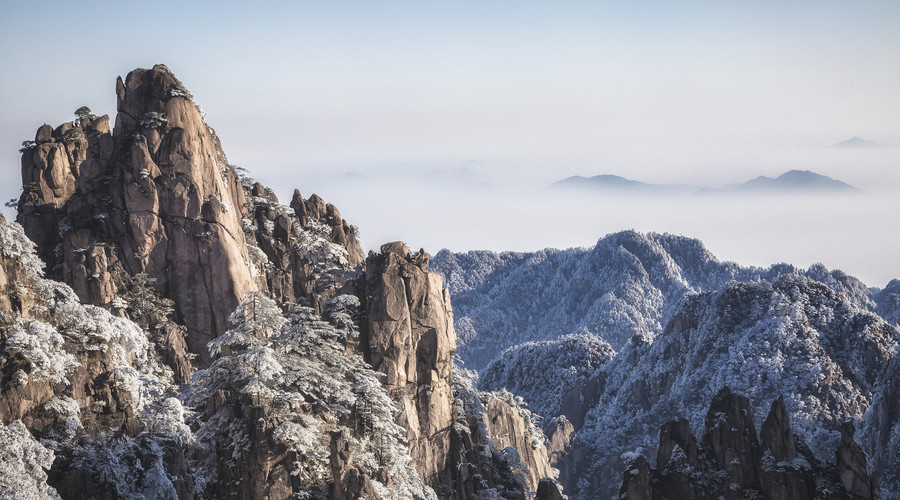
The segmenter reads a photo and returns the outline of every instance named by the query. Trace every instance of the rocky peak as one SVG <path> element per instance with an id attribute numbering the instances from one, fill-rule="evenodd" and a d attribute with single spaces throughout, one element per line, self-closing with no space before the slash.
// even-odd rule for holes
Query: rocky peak
<path id="1" fill-rule="evenodd" d="M 704 447 L 712 453 L 720 469 L 727 471 L 730 482 L 744 487 L 754 484 L 757 480 L 757 469 L 751 465 L 757 462 L 755 454 L 758 444 L 756 430 L 753 422 L 752 409 L 748 398 L 732 393 L 726 385 L 714 396 L 706 417 L 706 432 L 703 438 Z"/>
<path id="2" fill-rule="evenodd" d="M 854 424 L 849 420 L 841 424 L 841 443 L 836 452 L 837 467 L 841 482 L 847 492 L 855 498 L 874 498 L 876 491 L 874 483 L 869 474 L 866 455 L 854 440 L 855 432 Z"/>
<path id="3" fill-rule="evenodd" d="M 23 154 L 23 182 L 27 187 L 20 200 L 18 220 L 36 243 L 53 276 L 71 284 L 83 301 L 108 307 L 130 287 L 132 275 L 149 274 L 159 292 L 173 299 L 179 322 L 186 326 L 189 350 L 206 359 L 206 342 L 226 331 L 226 318 L 244 294 L 255 289 L 247 264 L 248 256 L 241 229 L 242 190 L 233 171 L 226 168 L 227 162 L 213 130 L 206 125 L 186 89 L 164 65 L 156 65 L 152 70 L 138 69 L 117 82 L 117 113 L 114 134 L 109 131 L 108 118 L 82 119 L 61 126 L 48 135 L 46 125 L 35 134 L 43 142 Z M 173 362 L 186 377 L 188 370 L 183 346 L 169 346 L 176 354 Z"/>
<path id="4" fill-rule="evenodd" d="M 792 433 L 783 395 L 779 395 L 777 399 L 773 401 L 770 412 L 761 428 L 760 435 L 762 448 L 769 451 L 776 462 L 790 462 L 797 456 L 796 443 L 796 438 Z"/>
<path id="5" fill-rule="evenodd" d="M 551 423 L 551 430 L 549 433 L 549 447 L 548 445 L 549 461 L 552 467 L 559 468 L 571 448 L 576 435 L 574 427 L 564 415 L 561 415 Z"/>
<path id="6" fill-rule="evenodd" d="M 382 245 L 379 254 L 371 252 L 366 260 L 365 289 L 367 324 L 360 338 L 365 358 L 375 370 L 383 374 L 386 388 L 399 409 L 398 423 L 406 429 L 412 459 L 420 476 L 443 497 L 473 499 L 486 490 L 494 489 L 505 498 L 524 498 L 525 491 L 535 491 L 541 478 L 552 475 L 540 430 L 534 428 L 529 416 L 513 402 L 495 395 L 482 395 L 470 388 L 453 387 L 453 357 L 456 341 L 449 295 L 439 275 L 428 271 L 429 256 L 422 250 L 414 254 L 401 241 Z M 464 409 L 469 399 L 478 401 Z"/>
<path id="7" fill-rule="evenodd" d="M 295 189 L 290 204 L 301 226 L 306 229 L 314 221 L 323 221 L 329 228 L 331 241 L 346 248 L 348 253 L 349 264 L 354 267 L 362 264 L 362 251 L 359 245 L 356 228 L 343 219 L 336 206 L 325 202 L 316 194 L 311 195 L 309 199 L 304 200 L 299 190 Z"/>
<path id="8" fill-rule="evenodd" d="M 365 357 L 375 370 L 385 374 L 386 387 L 401 410 L 400 423 L 407 429 L 411 455 L 421 475 L 430 486 L 437 487 L 441 481 L 441 473 L 445 468 L 449 451 L 449 441 L 445 433 L 452 423 L 452 392 L 450 386 L 452 359 L 456 343 L 449 296 L 439 275 L 427 272 L 427 259 L 423 254 L 411 255 L 403 243 L 393 242 L 382 246 L 380 254 L 371 253 L 366 261 L 366 305 L 368 326 L 362 340 Z"/>
<path id="9" fill-rule="evenodd" d="M 657 468 L 651 468 L 644 457 L 633 453 L 626 457 L 626 468 L 620 492 L 620 499 L 645 499 L 656 497 L 679 499 L 696 498 L 766 498 L 776 500 L 826 498 L 875 498 L 875 487 L 870 478 L 865 456 L 853 439 L 853 424 L 848 422 L 842 428 L 842 442 L 837 449 L 837 465 L 822 465 L 812 454 L 808 447 L 792 432 L 783 396 L 775 400 L 761 430 L 762 442 L 757 442 L 748 399 L 723 387 L 714 398 L 709 409 L 701 448 L 697 448 L 686 420 L 669 421 L 661 428 Z"/>
<path id="10" fill-rule="evenodd" d="M 693 467 L 697 465 L 698 455 L 698 448 L 696 440 L 690 431 L 690 422 L 685 419 L 676 419 L 678 420 L 666 422 L 660 429 L 659 438 L 659 446 L 657 450 L 657 465 L 661 470 L 667 466 L 677 446 L 684 454 L 688 464 Z"/>
<path id="11" fill-rule="evenodd" d="M 35 143 L 23 149 L 22 163 L 23 191 L 17 218 L 36 245 L 52 276 L 72 285 L 81 300 L 112 309 L 116 300 L 128 294 L 137 275 L 147 275 L 160 296 L 173 301 L 172 333 L 181 325 L 185 334 L 166 334 L 167 362 L 183 381 L 193 372 L 189 358 L 196 354 L 201 367 L 210 362 L 205 344 L 227 330 L 227 317 L 244 295 L 252 291 L 271 292 L 280 302 L 290 304 L 302 297 L 319 306 L 340 287 L 346 272 L 362 262 L 355 229 L 340 217 L 338 210 L 316 197 L 311 204 L 322 208 L 295 225 L 296 216 L 281 206 L 272 192 L 242 176 L 229 164 L 215 131 L 206 124 L 189 91 L 165 65 L 157 65 L 150 69 L 137 69 L 116 81 L 117 113 L 113 132 L 109 128 L 109 118 L 84 116 L 53 129 L 48 124 L 38 129 Z"/>
<path id="12" fill-rule="evenodd" d="M 646 458 L 642 455 L 637 455 L 628 459 L 625 464 L 626 468 L 624 475 L 624 479 L 620 488 L 618 498 L 630 500 L 650 500 L 652 497 L 651 474 L 651 468 Z"/>

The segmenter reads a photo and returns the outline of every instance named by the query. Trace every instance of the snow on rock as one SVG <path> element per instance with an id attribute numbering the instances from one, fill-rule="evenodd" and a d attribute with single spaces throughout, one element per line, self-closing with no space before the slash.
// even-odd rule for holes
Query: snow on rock
<path id="1" fill-rule="evenodd" d="M 616 354 L 608 344 L 592 334 L 563 335 L 560 339 L 526 343 L 506 349 L 478 375 L 478 386 L 481 390 L 492 391 L 507 390 L 529 402 L 529 409 L 542 417 L 546 421 L 563 414 L 579 428 L 583 423 L 584 415 L 603 388 L 604 374 L 600 368 Z"/>
<path id="2" fill-rule="evenodd" d="M 573 474 L 564 466 L 567 494 L 576 499 L 611 495 L 622 464 L 621 454 L 636 447 L 652 450 L 657 446 L 655 432 L 666 419 L 686 417 L 695 433 L 702 431 L 705 406 L 723 384 L 750 397 L 757 421 L 762 421 L 765 404 L 783 393 L 793 427 L 820 458 L 829 459 L 840 440 L 840 423 L 847 419 L 860 423 L 860 440 L 878 474 L 892 480 L 898 417 L 895 405 L 899 377 L 888 367 L 899 349 L 895 310 L 900 310 L 896 281 L 883 290 L 868 289 L 857 279 L 817 264 L 804 271 L 782 263 L 763 270 L 719 262 L 696 240 L 668 235 L 626 232 L 603 237 L 593 249 L 549 250 L 533 253 L 439 252 L 431 266 L 450 282 L 461 345 L 458 352 L 468 367 L 482 368 L 480 387 L 498 389 L 504 387 L 522 396 L 531 408 L 552 420 L 557 412 L 571 418 L 559 396 L 567 389 L 588 402 L 569 457 L 556 463 L 580 464 Z M 580 331 L 606 341 L 614 352 L 595 368 L 578 361 L 586 345 L 563 348 L 566 334 Z"/>
<path id="3" fill-rule="evenodd" d="M 21 421 L 17 420 L 7 425 L 0 424 L 0 497 L 27 500 L 60 499 L 55 489 L 47 485 L 47 476 L 46 472 L 52 465 L 55 457 L 54 453 L 36 440 Z"/>
<path id="4" fill-rule="evenodd" d="M 547 250 L 530 253 L 474 251 L 463 253 L 437 252 L 430 269 L 443 275 L 453 298 L 456 325 L 460 340 L 458 352 L 469 368 L 480 370 L 505 349 L 525 342 L 556 339 L 562 335 L 586 331 L 596 335 L 619 351 L 636 335 L 648 340 L 661 333 L 672 317 L 679 301 L 688 294 L 721 289 L 730 281 L 771 281 L 782 275 L 798 272 L 827 285 L 857 307 L 874 312 L 876 307 L 900 309 L 896 294 L 884 293 L 882 300 L 858 280 L 839 271 L 830 271 L 818 263 L 805 272 L 787 264 L 777 264 L 765 269 L 718 261 L 698 240 L 674 235 L 626 231 L 602 237 L 592 249 Z"/>
<path id="5" fill-rule="evenodd" d="M 405 430 L 394 421 L 397 410 L 377 375 L 359 355 L 346 355 L 344 341 L 358 336 L 356 324 L 339 321 L 352 314 L 346 308 L 359 306 L 359 302 L 344 297 L 330 303 L 341 310 L 320 316 L 313 308 L 297 305 L 285 318 L 272 300 L 259 294 L 248 294 L 232 317 L 234 328 L 209 345 L 219 355 L 208 369 L 198 372 L 185 400 L 198 411 L 193 420 L 198 429 L 196 435 L 206 460 L 201 464 L 201 491 L 206 495 L 252 498 L 293 492 L 301 498 L 321 496 L 329 483 L 349 475 L 363 480 L 386 498 L 436 499 L 411 466 Z M 348 450 L 340 468 L 334 469 L 336 457 L 329 451 L 339 430 L 341 446 Z"/>
<path id="6" fill-rule="evenodd" d="M 0 386 L 0 417 L 10 425 L 4 429 L 10 453 L 21 451 L 22 456 L 5 455 L 0 461 L 0 467 L 16 467 L 23 459 L 36 482 L 46 481 L 48 476 L 35 473 L 34 457 L 47 458 L 42 449 L 28 444 L 23 432 L 40 438 L 43 445 L 59 454 L 54 464 L 53 453 L 40 465 L 47 470 L 53 465 L 53 483 L 65 494 L 76 491 L 102 498 L 114 494 L 124 497 L 136 492 L 178 490 L 176 477 L 185 475 L 187 461 L 174 459 L 193 438 L 185 423 L 185 410 L 176 398 L 164 395 L 172 386 L 171 372 L 158 363 L 146 332 L 130 321 L 113 315 L 99 307 L 82 305 L 70 287 L 44 278 L 32 245 L 17 224 L 0 225 L 0 273 L 7 288 L 14 288 L 17 296 L 0 304 L 0 368 L 15 375 Z M 36 491 L 34 498 L 56 497 L 51 487 L 38 484 L 31 490 L 22 485 L 24 492 Z M 179 491 L 191 489 L 184 484 Z M 134 490 L 137 484 L 146 490 Z"/>
<path id="7" fill-rule="evenodd" d="M 818 457 L 827 460 L 840 441 L 840 423 L 847 419 L 861 421 L 870 404 L 872 391 L 877 385 L 881 368 L 889 361 L 900 339 L 897 331 L 874 314 L 859 309 L 829 287 L 794 273 L 772 282 L 731 283 L 722 290 L 689 297 L 664 333 L 651 344 L 635 343 L 626 347 L 605 369 L 607 389 L 588 415 L 580 437 L 596 459 L 590 469 L 601 480 L 611 464 L 620 469 L 617 456 L 638 444 L 650 450 L 656 445 L 652 430 L 674 416 L 686 417 L 697 435 L 703 428 L 706 401 L 712 399 L 718 387 L 726 385 L 750 398 L 757 422 L 764 420 L 764 403 L 784 394 L 794 431 L 809 443 Z"/>

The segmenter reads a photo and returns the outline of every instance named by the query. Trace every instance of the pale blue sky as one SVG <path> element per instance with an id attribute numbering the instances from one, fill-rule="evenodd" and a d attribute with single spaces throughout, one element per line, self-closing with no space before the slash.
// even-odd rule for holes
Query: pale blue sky
<path id="1" fill-rule="evenodd" d="M 539 186 L 569 175 L 617 174 L 650 182 L 730 183 L 796 168 L 809 168 L 878 192 L 900 187 L 898 155 L 887 153 L 863 158 L 831 154 L 821 148 L 855 135 L 887 144 L 900 144 L 900 2 L 793 1 L 625 2 L 146 2 L 3 2 L 0 8 L 0 105 L 0 197 L 5 200 L 18 195 L 18 147 L 44 121 L 57 125 L 84 103 L 96 112 L 115 114 L 114 77 L 163 61 L 190 87 L 221 137 L 229 159 L 265 181 L 320 192 L 336 200 L 349 197 L 338 181 L 347 170 L 367 174 L 467 167 L 479 181 Z M 396 237 L 416 241 L 417 234 L 397 234 L 376 224 L 416 232 L 375 209 L 356 208 L 350 200 L 339 208 L 373 238 Z M 513 237 L 480 245 L 474 236 L 455 249 L 483 246 L 559 246 L 590 243 L 617 225 L 592 226 L 581 238 L 520 241 Z M 880 286 L 886 276 L 900 276 L 900 265 L 856 271 Z M 839 259 L 820 258 L 828 265 L 848 268 L 867 258 L 843 256 Z M 721 256 L 762 265 L 768 254 Z M 714 240 L 723 228 L 712 225 L 692 235 Z M 424 247 L 446 243 L 422 236 Z M 783 256 L 804 266 L 806 257 Z"/>

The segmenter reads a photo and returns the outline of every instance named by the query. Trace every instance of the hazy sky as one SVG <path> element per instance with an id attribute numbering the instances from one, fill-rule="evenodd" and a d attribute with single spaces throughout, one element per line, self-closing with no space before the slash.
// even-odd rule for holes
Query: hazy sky
<path id="1" fill-rule="evenodd" d="M 5 2 L 0 7 L 0 200 L 17 196 L 20 183 L 18 147 L 44 122 L 58 125 L 84 104 L 98 113 L 115 114 L 114 77 L 163 61 L 191 89 L 221 138 L 230 160 L 287 194 L 289 185 L 321 194 L 362 230 L 364 246 L 372 248 L 386 238 L 399 238 L 427 249 L 530 249 L 590 244 L 607 232 L 630 228 L 674 232 L 702 238 L 720 258 L 761 265 L 785 260 L 804 267 L 819 260 L 881 286 L 900 273 L 900 238 L 895 228 L 900 209 L 900 155 L 896 147 L 873 151 L 836 151 L 826 147 L 853 136 L 900 146 L 900 2 L 795 1 L 623 2 L 199 2 Z M 645 181 L 719 185 L 782 172 L 803 167 L 849 182 L 873 194 L 867 202 L 760 200 L 722 205 L 662 201 L 553 199 L 539 188 L 568 175 L 614 174 Z"/>

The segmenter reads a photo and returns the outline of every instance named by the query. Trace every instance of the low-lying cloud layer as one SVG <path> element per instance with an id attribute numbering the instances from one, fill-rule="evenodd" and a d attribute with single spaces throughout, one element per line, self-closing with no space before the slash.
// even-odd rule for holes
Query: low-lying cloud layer
<path id="1" fill-rule="evenodd" d="M 603 235 L 625 229 L 673 233 L 701 239 L 720 260 L 732 260 L 745 265 L 767 266 L 781 261 L 803 267 L 820 262 L 832 269 L 840 269 L 863 280 L 868 286 L 883 287 L 891 278 L 900 278 L 900 234 L 894 229 L 900 213 L 898 172 L 900 149 L 890 147 L 875 154 L 850 156 L 825 150 L 805 155 L 806 161 L 770 161 L 777 166 L 735 174 L 721 185 L 743 182 L 760 175 L 778 176 L 778 166 L 792 164 L 802 169 L 811 168 L 864 190 L 860 193 L 791 194 L 751 193 L 708 196 L 658 196 L 651 194 L 559 190 L 549 188 L 553 181 L 569 173 L 563 170 L 543 171 L 539 168 L 510 169 L 469 162 L 442 168 L 405 166 L 307 176 L 306 180 L 292 179 L 290 174 L 267 180 L 275 186 L 297 186 L 305 197 L 315 192 L 340 208 L 344 217 L 360 228 L 364 248 L 375 249 L 386 241 L 403 240 L 415 248 L 422 247 L 433 253 L 444 247 L 458 252 L 473 249 L 518 250 L 591 246 Z M 637 173 L 645 183 L 654 181 L 649 170 Z M 684 181 L 702 185 L 703 176 L 694 175 Z M 277 193 L 284 199 L 290 195 L 287 187 Z M 671 182 L 671 172 L 663 180 Z"/>

